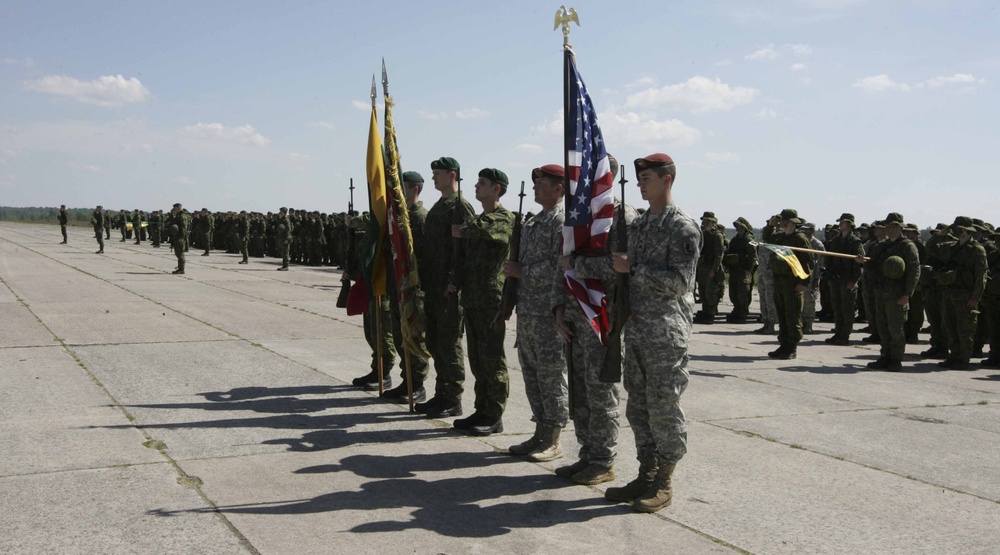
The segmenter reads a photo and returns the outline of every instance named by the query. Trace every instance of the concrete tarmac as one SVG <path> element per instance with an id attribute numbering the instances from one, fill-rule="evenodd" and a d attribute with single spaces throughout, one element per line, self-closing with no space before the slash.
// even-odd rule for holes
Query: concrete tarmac
<path id="1" fill-rule="evenodd" d="M 101 256 L 89 228 L 70 228 L 69 244 L 62 246 L 58 227 L 0 222 L 0 546 L 1 553 L 648 553 L 997 553 L 1000 545 L 1000 370 L 943 371 L 914 355 L 927 345 L 909 345 L 903 373 L 869 371 L 878 348 L 858 342 L 844 348 L 827 345 L 830 324 L 817 324 L 818 334 L 807 336 L 793 361 L 768 360 L 777 340 L 749 333 L 758 325 L 697 325 L 691 344 L 691 380 L 682 402 L 689 420 L 689 453 L 676 468 L 673 505 L 652 516 L 604 502 L 603 490 L 634 478 L 637 468 L 633 438 L 623 415 L 615 482 L 588 488 L 556 477 L 552 469 L 575 461 L 577 447 L 570 427 L 563 435 L 566 457 L 550 463 L 533 464 L 506 454 L 506 447 L 524 440 L 533 430 L 514 345 L 516 320 L 506 338 L 512 386 L 502 434 L 484 438 L 467 437 L 451 429 L 451 419 L 429 420 L 350 386 L 351 379 L 367 372 L 371 356 L 358 318 L 335 307 L 340 273 L 336 269 L 297 267 L 275 273 L 281 262 L 267 257 L 238 266 L 239 255 L 188 253 L 186 276 L 170 275 L 176 261 L 170 248 L 108 240 Z M 463 406 L 471 414 L 473 381 L 469 373 Z"/>

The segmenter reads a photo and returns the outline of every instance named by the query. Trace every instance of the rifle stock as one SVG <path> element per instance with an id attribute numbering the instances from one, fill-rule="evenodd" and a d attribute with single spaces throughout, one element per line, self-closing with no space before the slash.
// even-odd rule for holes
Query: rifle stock
<path id="1" fill-rule="evenodd" d="M 625 323 L 629 316 L 629 299 L 630 295 L 628 274 L 616 273 L 616 281 L 613 301 L 612 324 L 607 340 L 607 348 L 599 379 L 606 383 L 616 383 L 621 381 L 622 371 L 622 331 Z M 626 179 L 623 166 L 619 182 L 621 186 L 621 200 L 617 210 L 617 231 L 614 252 L 628 252 L 628 234 L 624 199 Z"/>

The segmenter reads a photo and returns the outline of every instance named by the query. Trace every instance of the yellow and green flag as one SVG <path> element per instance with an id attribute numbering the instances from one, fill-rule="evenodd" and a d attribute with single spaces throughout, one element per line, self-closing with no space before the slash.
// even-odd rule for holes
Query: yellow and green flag
<path id="1" fill-rule="evenodd" d="M 790 248 L 779 245 L 764 243 L 759 243 L 759 245 L 764 247 L 771 251 L 780 259 L 787 263 L 793 274 L 800 279 L 808 279 L 809 275 L 802 266 L 798 258 Z"/>
<path id="2" fill-rule="evenodd" d="M 386 295 L 386 276 L 385 257 L 382 250 L 387 230 L 387 211 L 385 171 L 381 137 L 378 128 L 376 108 L 372 106 L 366 164 L 369 189 L 370 222 L 366 232 L 370 236 L 368 252 L 362 253 L 362 272 L 373 297 Z"/>

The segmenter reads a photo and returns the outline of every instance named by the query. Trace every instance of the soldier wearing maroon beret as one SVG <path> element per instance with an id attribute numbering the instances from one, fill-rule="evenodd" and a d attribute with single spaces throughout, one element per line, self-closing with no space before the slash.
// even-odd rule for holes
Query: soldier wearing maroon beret
<path id="1" fill-rule="evenodd" d="M 670 505 L 672 500 L 671 477 L 676 464 L 686 453 L 686 420 L 680 406 L 680 398 L 688 383 L 688 342 L 692 331 L 694 307 L 693 293 L 697 263 L 702 244 L 702 233 L 697 223 L 673 203 L 672 191 L 677 168 L 669 155 L 658 153 L 634 160 L 640 193 L 650 206 L 629 228 L 628 253 L 613 253 L 613 265 L 616 272 L 630 275 L 629 319 L 624 328 L 625 353 L 624 384 L 629 396 L 625 413 L 634 433 L 640 466 L 639 476 L 624 487 L 608 488 L 605 498 L 617 502 L 630 501 L 635 511 L 654 512 Z"/>

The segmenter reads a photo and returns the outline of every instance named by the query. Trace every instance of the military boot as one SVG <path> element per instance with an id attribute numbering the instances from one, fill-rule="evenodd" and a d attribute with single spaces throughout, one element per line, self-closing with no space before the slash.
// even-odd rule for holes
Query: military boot
<path id="1" fill-rule="evenodd" d="M 641 459 L 637 478 L 622 487 L 612 487 L 607 489 L 605 493 L 605 498 L 609 501 L 616 503 L 630 502 L 644 495 L 654 482 L 659 469 L 659 460 L 654 456 L 649 456 Z"/>
<path id="2" fill-rule="evenodd" d="M 534 434 L 524 442 L 508 447 L 508 452 L 512 455 L 519 456 L 523 456 L 533 452 L 538 446 L 541 441 L 541 437 L 543 426 L 542 424 L 536 422 Z"/>
<path id="3" fill-rule="evenodd" d="M 526 456 L 527 460 L 534 462 L 544 462 L 557 459 L 563 457 L 563 451 L 561 446 L 560 439 L 562 428 L 558 426 L 543 426 L 539 439 L 539 443 L 533 451 Z"/>
<path id="4" fill-rule="evenodd" d="M 582 485 L 594 485 L 606 482 L 613 481 L 615 478 L 613 467 L 606 467 L 593 464 L 589 464 L 583 469 L 571 476 L 571 480 L 575 483 Z"/>
<path id="5" fill-rule="evenodd" d="M 656 512 L 670 505 L 672 501 L 672 488 L 671 477 L 676 465 L 661 462 L 653 484 L 649 488 L 642 497 L 635 500 L 632 505 L 634 510 L 639 512 L 650 513 Z"/>
<path id="6" fill-rule="evenodd" d="M 881 370 L 887 369 L 890 365 L 891 359 L 885 356 L 880 356 L 877 360 L 867 363 L 866 367 L 870 369 L 874 369 Z"/>
<path id="7" fill-rule="evenodd" d="M 775 335 L 775 328 L 773 323 L 765 323 L 762 327 L 752 332 L 759 335 Z"/>
<path id="8" fill-rule="evenodd" d="M 570 465 L 560 467 L 556 468 L 555 473 L 558 476 L 564 478 L 570 478 L 579 472 L 580 472 L 589 466 L 589 464 L 585 459 L 581 459 Z"/>

